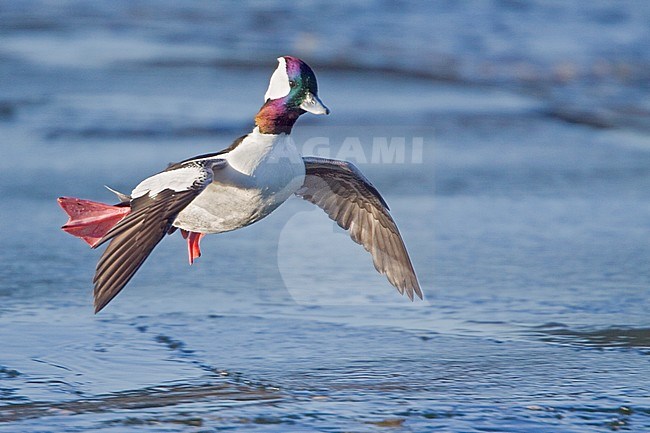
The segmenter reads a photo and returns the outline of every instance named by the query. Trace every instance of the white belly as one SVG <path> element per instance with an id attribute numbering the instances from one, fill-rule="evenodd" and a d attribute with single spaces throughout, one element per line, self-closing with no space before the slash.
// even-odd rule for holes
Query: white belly
<path id="1" fill-rule="evenodd" d="M 173 225 L 182 229 L 203 233 L 216 233 L 234 230 L 251 224 L 267 216 L 294 193 L 304 182 L 305 169 L 303 160 L 289 137 L 285 135 L 270 140 L 265 135 L 252 133 L 250 141 L 245 140 L 235 149 L 225 156 L 230 166 L 215 171 L 213 182 L 188 206 L 178 215 Z"/>

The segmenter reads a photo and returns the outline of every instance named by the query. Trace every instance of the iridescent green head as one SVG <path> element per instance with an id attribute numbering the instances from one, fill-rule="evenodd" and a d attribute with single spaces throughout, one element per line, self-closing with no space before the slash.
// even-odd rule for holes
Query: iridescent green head
<path id="1" fill-rule="evenodd" d="M 278 57 L 279 64 L 271 77 L 268 89 L 265 95 L 265 103 L 256 117 L 256 123 L 261 132 L 271 134 L 290 133 L 292 127 L 298 117 L 306 112 L 317 114 L 329 114 L 329 109 L 318 99 L 318 87 L 315 75 L 311 68 L 304 62 L 297 58 L 289 56 Z"/>

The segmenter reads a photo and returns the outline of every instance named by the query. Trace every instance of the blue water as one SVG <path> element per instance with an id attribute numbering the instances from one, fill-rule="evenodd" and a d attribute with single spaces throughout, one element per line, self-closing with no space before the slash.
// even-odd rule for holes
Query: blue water
<path id="1" fill-rule="evenodd" d="M 420 3 L 366 2 L 241 2 L 237 4 L 136 1 L 54 2 L 0 2 L 0 242 L 0 432 L 211 432 L 225 430 L 265 432 L 449 432 L 646 431 L 650 430 L 650 247 L 647 242 L 650 225 L 650 7 L 644 2 L 481 1 Z M 407 243 L 426 298 L 411 304 L 374 271 L 370 258 L 318 209 L 298 199 L 291 200 L 266 219 L 246 229 L 203 239 L 203 256 L 189 268 L 184 240 L 174 235 L 163 241 L 126 289 L 100 315 L 92 315 L 92 276 L 99 254 L 58 229 L 67 220 L 54 201 L 60 194 L 110 202 L 115 199 L 102 185 L 126 191 L 170 162 L 222 148 L 250 129 L 278 55 L 290 53 L 302 57 L 316 68 L 322 100 L 333 110 L 329 117 L 302 116 L 295 129 L 294 140 L 303 151 L 353 160 L 384 195 Z"/>

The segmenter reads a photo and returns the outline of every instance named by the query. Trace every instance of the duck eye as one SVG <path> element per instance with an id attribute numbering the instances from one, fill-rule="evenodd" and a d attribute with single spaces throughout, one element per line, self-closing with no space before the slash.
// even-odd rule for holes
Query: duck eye
<path id="1" fill-rule="evenodd" d="M 294 80 L 291 80 L 289 81 L 290 87 L 295 87 L 296 83 Z"/>

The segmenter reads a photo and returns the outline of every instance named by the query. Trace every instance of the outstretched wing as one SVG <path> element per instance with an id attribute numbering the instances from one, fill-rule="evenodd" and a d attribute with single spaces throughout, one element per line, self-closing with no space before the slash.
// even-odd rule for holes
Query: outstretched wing
<path id="1" fill-rule="evenodd" d="M 352 239 L 363 246 L 372 255 L 374 265 L 378 272 L 385 274 L 390 283 L 402 294 L 406 293 L 412 301 L 415 294 L 422 299 L 422 293 L 409 256 L 398 229 L 389 212 L 389 208 L 377 190 L 352 163 L 344 161 L 314 157 L 305 157 L 306 174 L 304 184 L 296 193 L 298 195 L 323 209 L 341 227 L 349 232 Z"/>
<path id="2" fill-rule="evenodd" d="M 111 240 L 98 263 L 93 281 L 95 285 L 94 290 L 94 298 L 95 312 L 99 312 L 121 291 L 148 257 L 153 249 L 172 228 L 172 224 L 178 214 L 211 183 L 214 169 L 222 167 L 227 163 L 222 159 L 202 159 L 176 165 L 141 182 L 133 191 L 131 202 L 131 212 L 105 235 L 95 247 Z"/>

